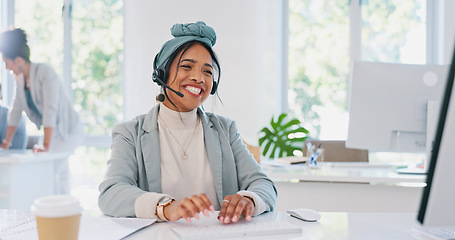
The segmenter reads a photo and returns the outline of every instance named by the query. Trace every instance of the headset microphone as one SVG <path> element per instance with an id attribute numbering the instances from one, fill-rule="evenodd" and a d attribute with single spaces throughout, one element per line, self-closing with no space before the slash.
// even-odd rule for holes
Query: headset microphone
<path id="1" fill-rule="evenodd" d="M 161 80 L 161 76 L 165 74 L 163 74 L 164 71 L 162 69 L 158 68 L 152 73 L 152 80 L 156 82 L 160 85 L 170 90 L 176 94 L 180 97 L 184 97 L 184 95 L 182 93 L 175 90 L 170 87 L 165 83 Z"/>
<path id="2" fill-rule="evenodd" d="M 168 89 L 172 91 L 173 92 L 178 95 L 178 96 L 183 98 L 184 96 L 182 93 L 175 90 L 170 87 L 166 84 L 163 85 L 163 86 Z M 161 80 L 160 81 L 163 83 Z"/>

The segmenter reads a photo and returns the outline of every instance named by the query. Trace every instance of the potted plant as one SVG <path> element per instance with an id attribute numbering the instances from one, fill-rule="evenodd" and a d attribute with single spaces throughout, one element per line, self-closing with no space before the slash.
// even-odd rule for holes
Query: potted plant
<path id="1" fill-rule="evenodd" d="M 258 133 L 261 135 L 259 139 L 259 145 L 262 150 L 262 155 L 272 159 L 276 157 L 295 156 L 296 150 L 301 152 L 305 141 L 308 137 L 308 130 L 301 126 L 301 123 L 298 119 L 294 118 L 287 121 L 287 114 L 283 113 L 278 116 L 276 122 L 272 116 L 270 127 L 265 127 Z"/>

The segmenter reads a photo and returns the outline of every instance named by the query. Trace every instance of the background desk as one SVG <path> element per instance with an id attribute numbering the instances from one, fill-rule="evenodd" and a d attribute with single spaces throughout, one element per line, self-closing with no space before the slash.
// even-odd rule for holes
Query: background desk
<path id="1" fill-rule="evenodd" d="M 54 194 L 55 175 L 54 166 L 55 161 L 64 161 L 69 157 L 70 153 L 32 153 L 32 151 L 17 151 L 9 150 L 8 152 L 0 155 L 0 208 L 7 209 L 29 209 L 35 198 L 47 195 Z"/>
<path id="2" fill-rule="evenodd" d="M 393 167 L 360 167 L 356 168 L 348 167 L 333 167 L 326 165 L 322 165 L 317 169 L 311 169 L 304 166 L 295 165 L 283 167 L 273 167 L 263 164 L 262 168 L 265 172 L 275 183 L 278 192 L 277 211 L 283 211 L 289 209 L 301 207 L 314 209 L 318 211 L 331 212 L 417 212 L 419 206 L 423 188 L 425 185 L 425 175 L 398 174 Z"/>
<path id="3" fill-rule="evenodd" d="M 412 235 L 412 227 L 420 227 L 416 219 L 416 214 L 408 213 L 327 213 L 321 213 L 322 217 L 319 222 L 304 222 L 289 216 L 284 212 L 271 212 L 252 218 L 252 221 L 285 221 L 289 223 L 303 228 L 303 232 L 299 235 L 285 236 L 275 236 L 255 238 L 246 238 L 249 239 L 300 239 L 325 240 L 365 240 L 363 239 L 373 240 L 377 239 L 384 240 L 408 240 L 415 239 Z M 183 224 L 189 224 L 181 220 L 177 222 L 156 223 L 126 238 L 127 240 L 152 239 L 178 239 L 171 230 L 171 227 Z M 215 214 L 208 219 L 202 216 L 200 221 L 194 220 L 193 225 L 209 225 L 220 224 L 216 218 Z"/>

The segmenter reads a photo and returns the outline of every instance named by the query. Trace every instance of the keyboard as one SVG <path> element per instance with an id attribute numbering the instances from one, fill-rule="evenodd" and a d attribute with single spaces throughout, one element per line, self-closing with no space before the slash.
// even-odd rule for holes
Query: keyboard
<path id="1" fill-rule="evenodd" d="M 418 234 L 423 235 L 425 239 L 444 240 L 455 240 L 455 227 L 429 227 L 427 228 L 414 228 L 413 231 Z"/>
<path id="2" fill-rule="evenodd" d="M 229 238 L 233 239 L 242 238 L 264 236 L 268 236 L 290 234 L 302 234 L 302 228 L 297 226 L 291 225 L 286 222 L 269 222 L 248 222 L 225 224 L 197 226 L 187 225 L 183 226 L 172 227 L 172 231 L 178 235 L 180 239 L 184 240 L 203 239 L 224 239 Z"/>

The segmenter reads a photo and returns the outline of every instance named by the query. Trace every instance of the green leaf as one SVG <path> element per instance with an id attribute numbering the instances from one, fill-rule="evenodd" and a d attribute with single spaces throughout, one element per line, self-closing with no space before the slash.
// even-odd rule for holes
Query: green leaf
<path id="1" fill-rule="evenodd" d="M 294 151 L 303 149 L 303 142 L 307 139 L 308 135 L 308 130 L 301 126 L 301 123 L 298 119 L 294 118 L 287 121 L 287 114 L 283 113 L 278 116 L 275 122 L 275 118 L 273 116 L 270 122 L 270 127 L 265 127 L 260 131 L 261 137 L 259 140 L 259 144 L 262 149 L 262 155 L 270 158 L 274 158 L 277 154 L 278 157 L 289 156 L 294 156 Z M 296 134 L 300 132 L 299 137 L 288 138 L 290 134 Z"/>

